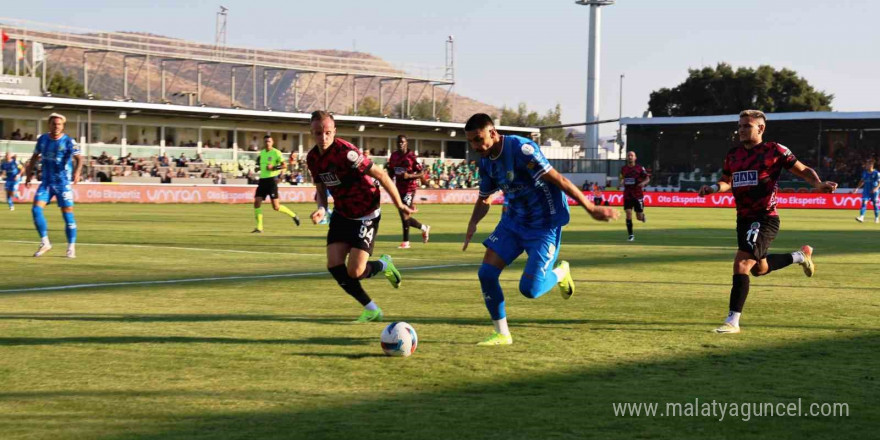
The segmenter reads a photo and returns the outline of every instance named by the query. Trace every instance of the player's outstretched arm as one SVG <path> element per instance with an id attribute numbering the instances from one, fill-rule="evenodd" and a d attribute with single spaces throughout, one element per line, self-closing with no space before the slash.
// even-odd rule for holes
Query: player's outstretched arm
<path id="1" fill-rule="evenodd" d="M 721 193 L 729 191 L 731 187 L 728 176 L 723 176 L 716 184 L 710 185 L 703 185 L 700 189 L 699 196 L 703 197 L 710 194 L 717 193 Z"/>
<path id="2" fill-rule="evenodd" d="M 476 231 L 478 223 L 487 215 L 491 206 L 489 197 L 479 197 L 475 203 L 473 211 L 468 226 L 462 250 L 465 252 Z"/>
<path id="3" fill-rule="evenodd" d="M 821 180 L 816 171 L 797 160 L 790 170 L 792 173 L 808 182 L 814 188 L 819 190 L 822 192 L 832 192 L 837 189 L 838 184 L 834 182 Z"/>
<path id="4" fill-rule="evenodd" d="M 397 209 L 403 214 L 404 220 L 408 219 L 413 210 L 404 204 L 395 185 L 394 184 L 387 173 L 380 167 L 372 166 L 367 171 L 368 175 L 378 180 L 380 184 L 386 191 L 388 193 Z"/>
<path id="5" fill-rule="evenodd" d="M 567 195 L 578 202 L 587 212 L 593 219 L 600 221 L 608 221 L 618 219 L 619 213 L 616 209 L 609 207 L 602 207 L 596 206 L 583 195 L 583 193 L 566 178 L 560 174 L 555 169 L 551 169 L 541 177 L 541 179 L 558 187 Z"/>
<path id="6" fill-rule="evenodd" d="M 33 177 L 35 172 L 35 168 L 36 164 L 40 157 L 40 153 L 34 152 L 31 157 L 27 164 L 26 171 L 26 178 L 24 184 L 26 188 L 29 187 L 31 181 Z"/>
<path id="7" fill-rule="evenodd" d="M 317 209 L 309 216 L 314 224 L 318 224 L 326 216 L 328 203 L 326 188 L 325 184 L 316 182 L 316 197 Z"/>

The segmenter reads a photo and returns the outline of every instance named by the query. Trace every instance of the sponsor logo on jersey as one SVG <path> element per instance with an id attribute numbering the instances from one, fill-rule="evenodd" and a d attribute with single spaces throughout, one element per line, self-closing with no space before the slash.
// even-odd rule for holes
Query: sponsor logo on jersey
<path id="1" fill-rule="evenodd" d="M 535 151 L 533 146 L 526 144 L 522 146 L 521 150 L 524 155 L 530 156 L 535 153 L 533 152 Z"/>
<path id="2" fill-rule="evenodd" d="M 396 167 L 395 166 L 394 171 L 396 175 L 401 175 L 405 173 L 406 172 L 406 168 L 402 167 Z"/>
<path id="3" fill-rule="evenodd" d="M 738 171 L 733 173 L 732 179 L 732 186 L 735 188 L 749 186 L 754 186 L 758 184 L 758 174 L 757 170 L 747 170 L 745 171 Z"/>
<path id="4" fill-rule="evenodd" d="M 636 183 L 636 179 L 635 178 L 627 177 L 628 178 L 624 178 L 624 185 L 633 185 Z"/>
<path id="5" fill-rule="evenodd" d="M 336 186 L 341 184 L 341 182 L 338 178 L 335 173 L 329 172 L 319 174 L 319 177 L 322 183 L 323 183 L 327 186 Z"/>

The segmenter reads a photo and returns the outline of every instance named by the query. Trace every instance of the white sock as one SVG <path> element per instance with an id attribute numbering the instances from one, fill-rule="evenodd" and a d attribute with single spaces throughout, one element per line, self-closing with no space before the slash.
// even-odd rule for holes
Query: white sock
<path id="1" fill-rule="evenodd" d="M 427 231 L 428 229 L 428 225 L 424 224 L 423 223 L 420 229 L 423 231 Z"/>
<path id="2" fill-rule="evenodd" d="M 552 273 L 556 275 L 558 282 L 558 280 L 562 280 L 564 278 L 565 274 L 564 270 L 560 267 L 559 267 L 552 270 Z"/>
<path id="3" fill-rule="evenodd" d="M 381 265 L 381 271 L 385 271 L 387 267 L 387 263 L 384 260 L 380 259 L 378 260 L 377 260 Z"/>
<path id="4" fill-rule="evenodd" d="M 738 312 L 730 311 L 725 322 L 737 327 L 739 327 L 739 320 L 742 312 Z"/>
<path id="5" fill-rule="evenodd" d="M 68 243 L 68 245 L 67 249 L 70 250 L 75 250 L 75 243 Z"/>
<path id="6" fill-rule="evenodd" d="M 372 301 L 365 306 L 364 305 L 365 310 L 372 311 L 374 311 L 378 309 L 378 306 L 374 303 L 376 302 Z"/>
<path id="7" fill-rule="evenodd" d="M 797 264 L 802 263 L 805 261 L 805 255 L 800 251 L 796 251 L 791 254 L 793 258 L 793 264 Z"/>
<path id="8" fill-rule="evenodd" d="M 496 332 L 502 335 L 510 335 L 510 333 L 506 317 L 498 320 L 493 320 L 493 324 Z"/>
<path id="9" fill-rule="evenodd" d="M 41 238 L 41 244 L 45 245 L 49 245 L 50 243 L 48 236 Z"/>

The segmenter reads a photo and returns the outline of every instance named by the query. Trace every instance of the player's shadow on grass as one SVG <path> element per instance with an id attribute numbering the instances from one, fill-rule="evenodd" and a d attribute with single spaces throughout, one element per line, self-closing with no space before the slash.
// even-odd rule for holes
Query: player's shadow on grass
<path id="1" fill-rule="evenodd" d="M 400 368 L 396 374 L 403 385 L 415 379 L 416 387 L 403 386 L 390 393 L 378 392 L 352 400 L 343 395 L 330 404 L 247 411 L 234 409 L 177 417 L 165 417 L 149 426 L 136 418 L 126 426 L 111 425 L 120 432 L 104 439 L 194 439 L 221 433 L 226 438 L 295 439 L 414 439 L 447 438 L 465 439 L 620 438 L 793 438 L 872 438 L 880 412 L 875 404 L 878 380 L 876 366 L 880 361 L 880 334 L 874 333 L 850 338 L 833 338 L 742 350 L 742 336 L 718 336 L 715 343 L 690 347 L 688 355 L 655 361 L 647 360 L 578 369 L 563 368 L 554 373 L 526 374 L 518 369 L 518 362 L 529 362 L 527 351 L 516 354 L 509 350 L 521 347 L 474 347 L 459 354 L 463 356 L 493 356 L 495 350 L 499 370 L 522 373 L 516 378 L 473 383 L 471 372 L 462 371 L 462 381 L 446 380 L 440 388 L 429 391 L 430 382 L 413 378 L 430 374 L 430 370 Z M 725 413 L 723 421 L 719 421 L 718 407 L 707 415 L 704 409 L 714 401 L 726 404 L 771 403 L 797 403 L 800 398 L 805 412 L 811 403 L 847 403 L 846 417 L 769 417 L 767 413 Z M 660 403 L 655 416 L 615 415 L 614 403 Z M 387 359 L 387 365 L 374 368 L 393 368 L 401 362 L 418 363 L 418 353 L 411 360 Z M 71 419 L 66 423 L 84 427 L 95 421 L 78 414 L 79 420 Z M 666 415 L 668 403 L 678 404 L 678 416 Z M 686 404 L 697 403 L 696 412 L 684 413 Z M 219 391 L 214 400 L 223 401 L 229 396 Z M 206 401 L 201 392 L 191 398 L 199 402 Z M 174 395 L 174 402 L 186 401 L 187 396 Z M 247 390 L 238 390 L 238 398 L 248 397 Z M 296 401 L 297 391 L 287 391 Z M 118 404 L 125 405 L 125 398 L 120 395 Z M 135 405 L 133 411 L 145 411 Z"/>
<path id="2" fill-rule="evenodd" d="M 75 344 L 168 344 L 189 343 L 228 344 L 312 345 L 351 346 L 369 345 L 375 342 L 373 338 L 327 337 L 318 337 L 299 339 L 259 339 L 212 337 L 155 336 L 82 336 L 80 337 L 33 338 L 20 337 L 22 338 L 8 337 L 0 338 L 0 346 L 33 346 Z"/>

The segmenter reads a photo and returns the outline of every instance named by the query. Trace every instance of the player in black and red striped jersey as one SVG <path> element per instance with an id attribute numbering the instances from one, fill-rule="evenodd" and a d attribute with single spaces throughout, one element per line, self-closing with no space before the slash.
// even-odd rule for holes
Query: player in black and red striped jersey
<path id="1" fill-rule="evenodd" d="M 741 145 L 730 149 L 724 161 L 721 180 L 710 186 L 704 185 L 699 192 L 701 196 L 719 192 L 732 191 L 736 203 L 738 249 L 734 261 L 734 272 L 729 304 L 729 312 L 724 324 L 714 331 L 718 333 L 740 333 L 739 321 L 749 289 L 749 274 L 760 276 L 795 263 L 800 264 L 808 277 L 814 276 L 815 268 L 812 258 L 813 248 L 806 244 L 798 251 L 782 254 L 768 254 L 769 247 L 778 232 L 780 223 L 776 207 L 777 182 L 783 168 L 803 179 L 821 192 L 833 192 L 837 187 L 836 182 L 822 182 L 814 170 L 800 162 L 788 148 L 775 142 L 763 142 L 763 136 L 766 126 L 766 118 L 763 112 L 756 110 L 746 110 L 740 113 L 738 134 Z"/>
<path id="2" fill-rule="evenodd" d="M 379 260 L 368 261 L 372 253 L 381 215 L 380 206 L 380 189 L 374 184 L 374 179 L 386 190 L 403 218 L 408 218 L 412 210 L 405 205 L 389 176 L 377 166 L 354 145 L 336 137 L 335 122 L 331 114 L 323 111 L 316 111 L 311 114 L 311 132 L 317 143 L 307 155 L 307 165 L 317 188 L 317 201 L 318 209 L 311 214 L 311 220 L 317 225 L 327 214 L 327 189 L 334 200 L 334 209 L 330 221 L 327 242 L 327 264 L 328 270 L 341 287 L 365 307 L 357 322 L 381 321 L 383 312 L 362 288 L 359 280 L 372 277 L 382 271 L 395 288 L 399 288 L 401 277 L 389 255 L 382 255 Z"/>
<path id="3" fill-rule="evenodd" d="M 619 179 L 621 185 L 624 189 L 624 207 L 626 214 L 626 224 L 628 235 L 628 241 L 634 241 L 632 214 L 634 209 L 638 220 L 645 222 L 646 218 L 644 212 L 643 189 L 650 180 L 650 176 L 645 168 L 636 162 L 637 157 L 635 151 L 629 151 L 627 154 L 626 164 L 621 168 Z"/>
<path id="4" fill-rule="evenodd" d="M 413 151 L 408 148 L 408 138 L 404 135 L 397 135 L 397 150 L 392 153 L 386 166 L 393 174 L 396 186 L 404 203 L 409 207 L 414 209 L 416 191 L 420 181 L 425 175 L 425 171 Z M 422 223 L 412 217 L 405 219 L 401 216 L 403 231 L 403 241 L 398 249 L 410 249 L 409 227 L 420 228 L 424 244 L 429 241 L 430 226 Z"/>

